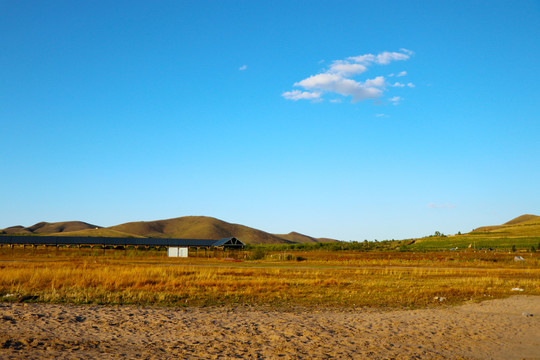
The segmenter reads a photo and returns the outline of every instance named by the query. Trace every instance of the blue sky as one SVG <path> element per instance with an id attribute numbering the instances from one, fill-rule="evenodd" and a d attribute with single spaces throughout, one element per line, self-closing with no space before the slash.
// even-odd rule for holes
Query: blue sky
<path id="1" fill-rule="evenodd" d="M 540 114 L 540 3 L 536 1 L 365 1 L 113 1 L 0 1 L 0 123 L 2 131 L 0 193 L 0 228 L 19 224 L 28 226 L 40 221 L 82 220 L 102 226 L 191 215 L 206 215 L 276 233 L 295 231 L 319 237 L 331 237 L 346 240 L 400 239 L 431 234 L 465 232 L 482 225 L 498 224 L 525 213 L 540 214 Z"/>

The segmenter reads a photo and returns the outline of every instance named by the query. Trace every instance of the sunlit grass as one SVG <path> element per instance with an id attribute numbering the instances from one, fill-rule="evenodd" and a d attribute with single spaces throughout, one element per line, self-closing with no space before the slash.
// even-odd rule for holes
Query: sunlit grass
<path id="1" fill-rule="evenodd" d="M 399 308 L 420 307 L 504 297 L 515 293 L 540 295 L 540 268 L 538 254 L 527 254 L 524 262 L 513 262 L 513 254 L 468 252 L 407 253 L 311 252 L 286 254 L 282 253 L 269 253 L 262 260 L 235 262 L 212 258 L 171 259 L 156 251 L 132 253 L 114 250 L 87 252 L 76 250 L 52 251 L 4 250 L 0 257 L 0 301 L 33 301 L 61 303 L 136 304 L 167 306 L 263 305 L 275 307 L 303 306 L 308 307 L 358 307 Z M 437 298 L 447 298 L 441 303 Z M 517 292 L 513 288 L 524 289 Z"/>
<path id="2" fill-rule="evenodd" d="M 446 250 L 457 247 L 460 249 L 466 249 L 470 247 L 476 249 L 486 249 L 490 248 L 509 251 L 514 247 L 520 250 L 530 250 L 533 246 L 536 250 L 540 245 L 540 237 L 536 236 L 504 236 L 504 234 L 498 233 L 496 238 L 493 234 L 485 233 L 472 233 L 472 234 L 443 237 L 428 237 L 416 240 L 416 242 L 408 247 L 413 250 Z"/>

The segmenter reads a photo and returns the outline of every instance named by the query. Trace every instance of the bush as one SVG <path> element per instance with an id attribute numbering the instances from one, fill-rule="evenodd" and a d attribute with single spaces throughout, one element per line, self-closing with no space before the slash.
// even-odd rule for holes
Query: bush
<path id="1" fill-rule="evenodd" d="M 256 248 L 251 254 L 250 259 L 253 260 L 260 260 L 265 258 L 267 254 L 267 253 L 264 249 L 260 248 Z"/>
<path id="2" fill-rule="evenodd" d="M 294 255 L 290 254 L 285 254 L 283 258 L 283 260 L 291 261 L 295 259 Z"/>

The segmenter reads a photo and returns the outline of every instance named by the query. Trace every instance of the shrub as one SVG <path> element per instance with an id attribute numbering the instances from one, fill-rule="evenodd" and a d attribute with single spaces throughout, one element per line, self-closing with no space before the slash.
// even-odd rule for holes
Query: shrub
<path id="1" fill-rule="evenodd" d="M 251 255 L 250 259 L 255 260 L 260 260 L 265 258 L 267 254 L 267 253 L 264 249 L 260 248 L 256 248 L 251 254 Z"/>

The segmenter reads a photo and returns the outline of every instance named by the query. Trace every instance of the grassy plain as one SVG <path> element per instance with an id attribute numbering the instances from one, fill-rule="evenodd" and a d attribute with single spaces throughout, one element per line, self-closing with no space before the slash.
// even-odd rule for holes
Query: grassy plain
<path id="1" fill-rule="evenodd" d="M 540 253 L 521 253 L 526 261 L 514 262 L 514 253 L 481 251 L 407 252 L 388 252 L 330 251 L 322 249 L 307 251 L 267 251 L 254 257 L 255 249 L 241 255 L 242 261 L 233 261 L 229 258 L 167 258 L 165 251 L 51 249 L 5 248 L 0 249 L 0 301 L 21 301 L 90 304 L 129 304 L 170 306 L 263 305 L 277 308 L 304 307 L 331 307 L 350 308 L 365 307 L 388 308 L 409 308 L 426 307 L 504 297 L 514 294 L 540 295 Z"/>

